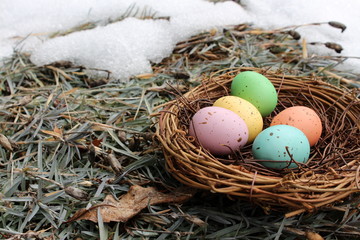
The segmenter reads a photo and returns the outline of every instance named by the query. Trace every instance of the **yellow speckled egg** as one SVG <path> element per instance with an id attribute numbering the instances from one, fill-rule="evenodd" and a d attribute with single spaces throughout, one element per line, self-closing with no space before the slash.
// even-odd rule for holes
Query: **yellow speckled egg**
<path id="1" fill-rule="evenodd" d="M 246 100 L 236 96 L 225 96 L 216 100 L 213 105 L 214 106 L 225 108 L 234 112 L 242 118 L 245 122 L 247 126 L 249 131 L 249 135 L 247 143 L 252 142 L 258 134 L 262 131 L 263 127 L 263 119 L 261 114 L 257 108 L 252 104 Z"/>

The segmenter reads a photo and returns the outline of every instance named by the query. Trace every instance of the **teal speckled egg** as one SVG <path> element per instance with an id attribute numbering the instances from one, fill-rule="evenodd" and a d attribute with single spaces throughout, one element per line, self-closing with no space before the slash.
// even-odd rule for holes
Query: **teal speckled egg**
<path id="1" fill-rule="evenodd" d="M 235 76 L 231 84 L 231 95 L 240 97 L 248 101 L 254 105 L 259 111 L 263 117 L 268 116 L 275 108 L 277 104 L 278 99 L 276 90 L 274 86 L 271 81 L 261 74 L 253 71 L 244 71 Z"/>
<path id="2" fill-rule="evenodd" d="M 252 150 L 255 159 L 262 160 L 268 160 L 266 161 L 259 161 L 263 166 L 270 168 L 278 169 L 289 168 L 295 168 L 298 166 L 295 162 L 291 162 L 291 158 L 292 159 L 299 163 L 305 163 L 308 161 L 310 153 L 310 145 L 308 140 L 305 134 L 300 130 L 292 126 L 286 125 L 276 125 L 267 128 L 258 134 L 253 143 Z M 290 158 L 289 152 L 292 156 Z"/>

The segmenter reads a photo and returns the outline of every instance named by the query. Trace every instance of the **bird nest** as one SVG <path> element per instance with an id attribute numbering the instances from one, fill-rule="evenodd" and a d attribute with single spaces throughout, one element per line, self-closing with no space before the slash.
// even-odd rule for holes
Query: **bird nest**
<path id="1" fill-rule="evenodd" d="M 203 80 L 200 85 L 174 100 L 165 104 L 159 114 L 159 123 L 156 136 L 161 143 L 165 157 L 167 170 L 179 181 L 192 187 L 247 199 L 261 206 L 266 210 L 279 209 L 284 209 L 289 217 L 304 212 L 312 212 L 324 206 L 330 206 L 349 198 L 353 193 L 360 192 L 360 102 L 358 97 L 359 91 L 339 88 L 324 82 L 318 77 L 309 77 L 289 76 L 279 72 L 271 72 L 263 69 L 249 68 L 242 68 L 236 70 L 220 71 Z M 230 95 L 230 85 L 235 75 L 243 71 L 257 71 L 268 78 L 274 85 L 278 93 L 278 105 L 272 114 L 264 119 L 264 129 L 269 126 L 272 119 L 276 114 L 286 108 L 297 105 L 310 107 L 319 115 L 323 125 L 323 132 L 317 144 L 311 148 L 310 158 L 308 162 L 296 169 L 272 170 L 264 167 L 253 157 L 250 144 L 242 148 L 239 152 L 220 158 L 211 154 L 200 146 L 194 138 L 188 135 L 188 129 L 192 116 L 201 108 L 212 105 L 214 101 L 221 97 Z"/>

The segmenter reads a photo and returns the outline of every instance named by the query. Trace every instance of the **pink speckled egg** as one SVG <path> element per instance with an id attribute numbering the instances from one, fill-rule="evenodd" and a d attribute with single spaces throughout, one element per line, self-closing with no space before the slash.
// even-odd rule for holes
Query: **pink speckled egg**
<path id="1" fill-rule="evenodd" d="M 189 130 L 189 135 L 195 137 L 201 146 L 206 149 L 211 153 L 215 155 L 223 155 L 230 154 L 244 146 L 247 142 L 249 134 L 248 128 L 244 120 L 238 115 L 232 111 L 221 107 L 212 106 L 200 109 L 193 117 L 190 123 Z"/>

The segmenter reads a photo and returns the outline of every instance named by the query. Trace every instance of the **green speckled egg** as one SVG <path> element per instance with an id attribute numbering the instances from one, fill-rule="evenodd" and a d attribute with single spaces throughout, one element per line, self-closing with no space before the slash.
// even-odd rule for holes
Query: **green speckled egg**
<path id="1" fill-rule="evenodd" d="M 231 84 L 231 95 L 240 97 L 248 101 L 254 105 L 259 111 L 263 117 L 268 116 L 275 108 L 277 104 L 278 99 L 276 90 L 273 84 L 263 75 L 259 73 L 252 71 L 245 71 L 238 74 L 233 80 Z"/>
<path id="2" fill-rule="evenodd" d="M 286 125 L 276 125 L 267 128 L 258 134 L 253 143 L 252 150 L 255 159 L 262 160 L 268 160 L 258 162 L 266 167 L 276 169 L 291 168 L 295 168 L 298 166 L 295 162 L 291 162 L 291 158 L 289 154 L 290 152 L 292 159 L 299 163 L 305 163 L 308 161 L 310 153 L 310 145 L 308 140 L 305 134 L 300 130 L 292 126 Z"/>

